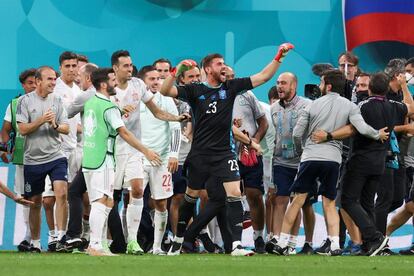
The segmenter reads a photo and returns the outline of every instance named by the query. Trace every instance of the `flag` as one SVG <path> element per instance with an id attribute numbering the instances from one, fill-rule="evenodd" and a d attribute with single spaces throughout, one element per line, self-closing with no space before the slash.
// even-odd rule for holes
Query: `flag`
<path id="1" fill-rule="evenodd" d="M 365 43 L 379 41 L 397 41 L 409 44 L 414 46 L 414 0 L 343 0 L 343 13 L 347 50 L 351 50 L 356 47 Z"/>

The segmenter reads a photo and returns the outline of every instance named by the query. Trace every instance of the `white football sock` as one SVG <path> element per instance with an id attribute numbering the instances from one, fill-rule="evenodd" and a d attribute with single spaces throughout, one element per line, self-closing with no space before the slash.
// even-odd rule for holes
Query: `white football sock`
<path id="1" fill-rule="evenodd" d="M 89 221 L 90 225 L 90 244 L 91 248 L 98 250 L 102 249 L 102 234 L 106 219 L 106 209 L 107 207 L 103 204 L 99 202 L 93 202 L 91 205 L 90 217 Z"/>
<path id="2" fill-rule="evenodd" d="M 22 206 L 23 216 L 23 220 L 24 224 L 26 227 L 25 235 L 24 240 L 28 241 L 30 244 L 31 238 L 31 233 L 30 229 L 29 220 L 30 207 L 26 206 Z"/>
<path id="3" fill-rule="evenodd" d="M 332 236 L 334 237 L 330 237 L 331 243 L 331 250 L 335 250 L 340 249 L 339 240 L 339 236 Z"/>
<path id="4" fill-rule="evenodd" d="M 287 247 L 290 235 L 290 234 L 285 233 L 281 233 L 280 235 L 280 239 L 278 241 L 278 245 L 282 248 L 283 248 Z"/>
<path id="5" fill-rule="evenodd" d="M 162 241 L 166 228 L 166 226 L 168 218 L 168 211 L 160 212 L 156 210 L 155 209 L 154 220 L 154 242 L 153 247 L 154 251 L 157 249 L 161 249 L 161 245 Z"/>
<path id="6" fill-rule="evenodd" d="M 128 242 L 132 241 L 137 239 L 137 235 L 139 227 L 142 214 L 143 204 L 143 198 L 139 198 L 139 199 L 131 197 L 128 206 L 126 214 L 127 219 L 128 237 Z"/>

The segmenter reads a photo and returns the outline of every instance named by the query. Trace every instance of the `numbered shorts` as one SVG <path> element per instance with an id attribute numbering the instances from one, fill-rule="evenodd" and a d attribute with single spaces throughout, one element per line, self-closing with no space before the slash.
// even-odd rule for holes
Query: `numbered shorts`
<path id="1" fill-rule="evenodd" d="M 188 187 L 195 190 L 199 190 L 204 189 L 205 184 L 209 178 L 214 177 L 218 179 L 218 181 L 223 182 L 240 181 L 240 173 L 237 159 L 235 154 L 229 151 L 229 153 L 221 154 L 213 153 L 209 155 L 194 154 L 190 157 L 187 157 L 186 163 L 188 180 Z"/>
<path id="2" fill-rule="evenodd" d="M 19 195 L 24 195 L 24 166 L 22 165 L 16 165 L 15 168 L 15 177 L 14 188 L 14 192 Z"/>
<path id="3" fill-rule="evenodd" d="M 91 203 L 106 196 L 111 199 L 113 198 L 114 184 L 115 175 L 114 168 L 105 168 L 105 169 L 93 171 L 85 171 L 83 172 L 89 199 Z"/>
<path id="4" fill-rule="evenodd" d="M 63 181 L 67 182 L 67 159 L 64 157 L 47 163 L 36 165 L 24 165 L 24 186 L 25 196 L 29 197 L 42 194 L 45 190 L 45 179 L 49 176 L 51 181 Z"/>
<path id="5" fill-rule="evenodd" d="M 116 166 L 115 173 L 115 177 L 114 190 L 121 190 L 124 188 L 130 188 L 130 181 L 134 179 L 144 179 L 143 168 L 143 155 L 135 151 L 134 153 L 115 155 L 115 160 Z"/>
<path id="6" fill-rule="evenodd" d="M 146 165 L 144 168 L 144 190 L 148 184 L 150 188 L 151 192 L 151 196 L 154 200 L 158 200 L 170 198 L 173 194 L 173 190 L 172 175 L 168 170 L 166 165 L 157 166 Z"/>

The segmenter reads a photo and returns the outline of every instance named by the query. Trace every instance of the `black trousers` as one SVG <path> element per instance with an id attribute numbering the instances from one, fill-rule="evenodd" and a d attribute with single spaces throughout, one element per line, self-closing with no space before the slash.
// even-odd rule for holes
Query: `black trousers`
<path id="1" fill-rule="evenodd" d="M 66 235 L 71 238 L 80 238 L 82 231 L 83 204 L 83 195 L 87 190 L 83 173 L 80 169 L 77 174 L 73 180 L 70 186 L 68 191 L 69 213 L 69 218 L 68 227 Z"/>
<path id="2" fill-rule="evenodd" d="M 230 227 L 227 221 L 226 208 L 226 193 L 223 186 L 223 182 L 222 182 L 214 178 L 212 178 L 207 181 L 206 186 L 209 198 L 204 208 L 193 220 L 193 221 L 185 232 L 184 239 L 185 242 L 193 243 L 196 238 L 201 230 L 215 217 L 217 217 L 217 221 L 219 226 L 221 235 L 224 243 L 224 248 L 227 254 L 232 251 L 232 239 Z"/>
<path id="3" fill-rule="evenodd" d="M 362 171 L 357 169 L 357 164 L 351 160 L 347 165 L 348 167 L 343 179 L 342 194 L 341 199 L 342 207 L 350 216 L 359 228 L 364 242 L 369 242 L 374 241 L 380 237 L 381 233 L 377 229 L 375 223 L 375 215 L 374 200 L 378 185 L 381 179 L 382 175 L 373 175 L 368 171 Z"/>
<path id="4" fill-rule="evenodd" d="M 387 168 L 385 170 L 383 177 L 382 177 L 377 190 L 377 199 L 375 205 L 375 216 L 376 226 L 379 231 L 385 235 L 387 223 L 388 214 L 403 205 L 404 201 L 406 186 L 406 173 L 404 167 L 400 166 L 398 170 Z"/>

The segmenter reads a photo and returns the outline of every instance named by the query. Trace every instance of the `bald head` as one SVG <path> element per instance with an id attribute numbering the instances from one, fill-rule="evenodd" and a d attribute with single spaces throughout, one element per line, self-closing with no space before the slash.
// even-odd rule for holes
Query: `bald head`
<path id="1" fill-rule="evenodd" d="M 297 84 L 297 79 L 296 75 L 290 72 L 285 72 L 281 74 L 280 74 L 278 78 L 276 83 L 278 94 L 280 99 L 284 101 L 288 101 L 292 99 L 296 94 Z"/>

